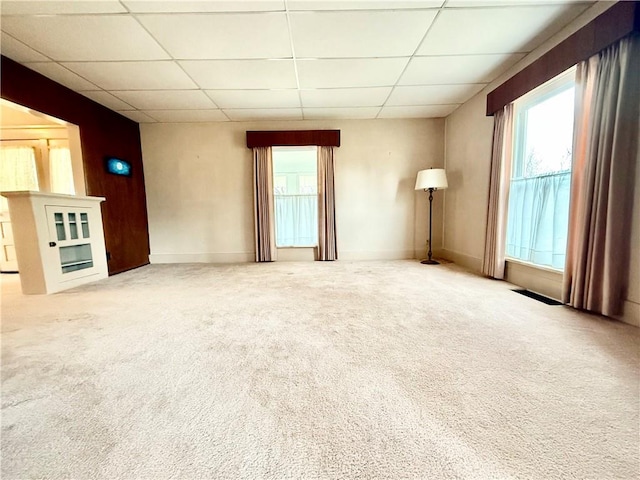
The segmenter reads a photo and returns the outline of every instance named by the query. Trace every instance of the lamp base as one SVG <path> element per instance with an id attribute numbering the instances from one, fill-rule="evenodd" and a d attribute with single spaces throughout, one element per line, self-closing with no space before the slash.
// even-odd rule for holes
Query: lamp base
<path id="1" fill-rule="evenodd" d="M 437 265 L 440 263 L 434 260 L 429 259 L 425 259 L 420 262 L 422 264 L 433 265 Z"/>

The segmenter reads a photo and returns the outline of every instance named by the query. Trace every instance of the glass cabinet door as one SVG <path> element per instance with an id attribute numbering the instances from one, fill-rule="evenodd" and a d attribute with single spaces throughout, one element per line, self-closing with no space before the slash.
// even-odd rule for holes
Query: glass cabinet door
<path id="1" fill-rule="evenodd" d="M 92 274 L 94 265 L 90 234 L 89 215 L 88 209 L 53 206 L 46 206 L 50 240 L 49 247 L 56 260 L 57 270 L 61 277 L 61 281 L 73 279 Z"/>

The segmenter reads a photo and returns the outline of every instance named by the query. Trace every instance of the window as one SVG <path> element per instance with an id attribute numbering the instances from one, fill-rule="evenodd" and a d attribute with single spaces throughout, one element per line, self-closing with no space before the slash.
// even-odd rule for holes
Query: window
<path id="1" fill-rule="evenodd" d="M 573 134 L 574 100 L 574 70 L 572 69 L 515 101 L 514 140 L 508 210 L 506 257 L 560 270 L 564 268 L 567 238 L 570 191 Z"/>
<path id="2" fill-rule="evenodd" d="M 0 191 L 39 190 L 38 171 L 37 172 L 35 149 L 30 146 L 3 146 L 0 149 Z M 8 203 L 6 198 L 0 196 L 0 211 L 8 211 Z"/>
<path id="3" fill-rule="evenodd" d="M 309 247 L 316 246 L 318 242 L 318 217 L 317 210 L 318 206 L 317 187 L 317 147 L 276 147 L 272 148 L 273 164 L 276 235 L 276 247 Z"/>
<path id="4" fill-rule="evenodd" d="M 67 140 L 43 140 L 3 140 L 0 149 L 0 191 L 18 191 L 23 190 L 42 191 L 75 195 L 74 181 L 71 158 Z M 0 197 L 0 211 L 8 211 L 7 199 Z"/>
<path id="5" fill-rule="evenodd" d="M 69 148 L 63 147 L 50 147 L 49 152 L 49 167 L 50 189 L 51 193 L 58 193 L 74 195 L 75 191 L 72 167 L 71 157 Z"/>

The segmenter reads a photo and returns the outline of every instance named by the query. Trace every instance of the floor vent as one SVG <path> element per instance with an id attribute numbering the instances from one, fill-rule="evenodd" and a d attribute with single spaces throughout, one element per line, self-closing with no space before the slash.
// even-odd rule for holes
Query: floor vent
<path id="1" fill-rule="evenodd" d="M 523 295 L 549 305 L 564 305 L 560 302 L 555 300 L 537 293 L 529 291 L 525 289 L 513 289 L 512 291 Z"/>

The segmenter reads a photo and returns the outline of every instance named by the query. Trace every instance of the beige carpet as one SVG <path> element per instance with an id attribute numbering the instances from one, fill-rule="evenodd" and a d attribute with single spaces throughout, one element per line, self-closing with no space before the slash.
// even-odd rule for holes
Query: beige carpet
<path id="1" fill-rule="evenodd" d="M 639 329 L 558 306 L 548 306 L 510 291 L 510 284 L 478 278 L 453 265 L 426 266 L 410 261 L 353 263 L 295 263 L 230 265 L 152 265 L 98 283 L 52 296 L 21 296 L 16 276 L 3 276 L 2 319 L 2 479 L 50 478 L 97 479 L 280 479 L 589 478 L 594 479 L 639 478 Z"/>

